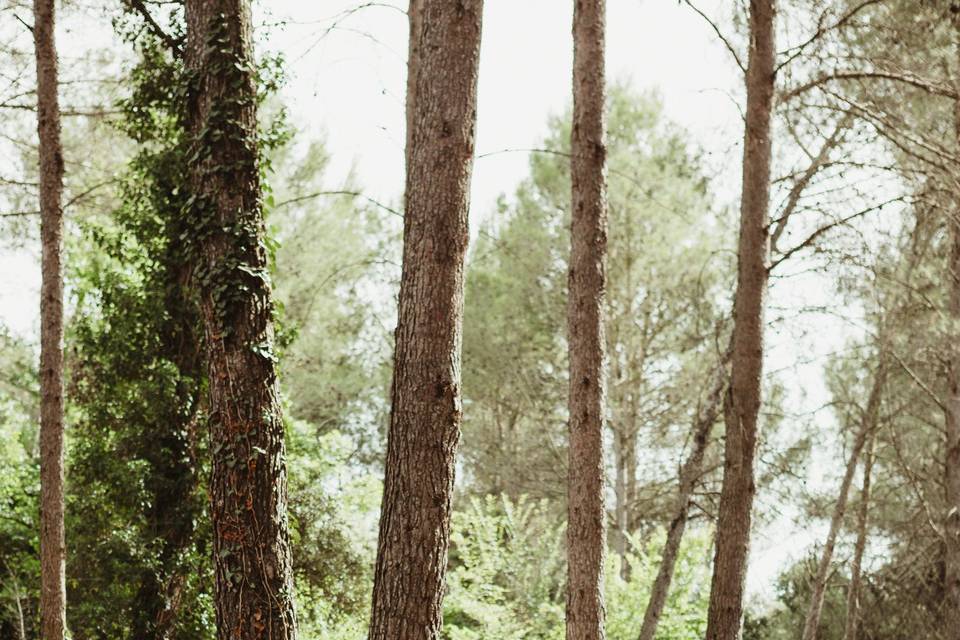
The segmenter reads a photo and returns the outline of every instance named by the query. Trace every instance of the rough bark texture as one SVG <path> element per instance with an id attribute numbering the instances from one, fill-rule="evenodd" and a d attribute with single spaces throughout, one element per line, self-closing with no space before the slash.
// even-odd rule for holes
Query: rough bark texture
<path id="1" fill-rule="evenodd" d="M 272 303 L 263 228 L 257 142 L 255 74 L 249 4 L 246 0 L 187 0 L 186 9 L 188 43 L 185 61 L 192 75 L 188 109 L 189 129 L 193 140 L 190 157 L 191 201 L 186 214 L 190 228 L 182 239 L 189 243 L 193 285 L 199 295 L 206 351 L 212 460 L 211 499 L 216 583 L 215 602 L 219 639 L 291 639 L 296 637 L 291 560 L 288 532 L 284 437 L 273 354 Z"/>
<path id="2" fill-rule="evenodd" d="M 955 333 L 949 353 L 945 424 L 945 443 L 944 479 L 946 507 L 944 522 L 945 551 L 944 616 L 945 628 L 953 630 L 950 639 L 960 639 L 960 350 L 957 346 Z M 955 210 L 952 219 L 948 221 L 951 250 L 949 255 L 948 276 L 949 295 L 948 302 L 948 315 L 955 328 L 960 327 L 960 211 Z M 960 145 L 960 99 L 954 103 L 954 123 L 956 140 Z M 960 37 L 960 14 L 954 14 L 954 27 Z M 957 52 L 960 59 L 960 43 L 957 44 Z M 960 183 L 955 191 L 960 193 Z M 960 87 L 960 78 L 956 81 Z"/>
<path id="3" fill-rule="evenodd" d="M 566 639 L 571 640 L 594 640 L 604 638 L 603 568 L 605 551 L 605 521 L 603 453 L 603 432 L 605 403 L 603 302 L 605 293 L 607 228 L 605 120 L 605 0 L 575 0 L 573 27 L 574 50 L 573 95 L 574 104 L 571 146 L 572 217 L 568 288 L 569 419 L 568 520 L 567 542 L 568 572 L 566 619 Z"/>
<path id="4" fill-rule="evenodd" d="M 857 521 L 857 535 L 851 569 L 851 577 L 847 595 L 846 619 L 844 636 L 844 640 L 856 640 L 859 623 L 860 596 L 862 581 L 862 564 L 868 532 L 869 506 L 872 470 L 874 457 L 873 452 L 876 440 L 874 435 L 870 439 L 866 447 L 863 477 Z"/>
<path id="5" fill-rule="evenodd" d="M 40 547 L 41 567 L 41 639 L 46 640 L 63 640 L 66 630 L 64 486 L 63 331 L 63 279 L 61 259 L 63 224 L 62 199 L 64 168 L 60 135 L 60 114 L 58 98 L 58 68 L 55 44 L 55 4 L 53 0 L 34 0 L 34 36 L 37 77 L 42 262 L 40 383 L 41 387 L 40 461 L 41 489 Z"/>
<path id="6" fill-rule="evenodd" d="M 755 485 L 754 470 L 760 402 L 763 352 L 764 300 L 767 287 L 768 229 L 771 147 L 770 127 L 774 82 L 774 0 L 750 0 L 750 48 L 746 79 L 747 99 L 738 259 L 738 278 L 734 314 L 733 347 L 731 382 L 724 405 L 725 439 L 724 472 L 720 501 L 706 638 L 710 640 L 734 640 L 740 637 L 743 614 L 743 594 L 748 561 Z"/>
<path id="7" fill-rule="evenodd" d="M 693 492 L 702 473 L 703 461 L 713 427 L 720 413 L 728 380 L 727 372 L 730 356 L 729 349 L 715 371 L 706 401 L 697 414 L 692 429 L 693 447 L 679 474 L 679 487 L 675 512 L 668 526 L 667 535 L 658 572 L 652 587 L 638 640 L 654 640 L 660 618 L 665 606 L 687 522 Z"/>
<path id="8" fill-rule="evenodd" d="M 816 640 L 830 568 L 837 538 L 843 522 L 850 488 L 860 455 L 866 442 L 876 428 L 885 380 L 885 368 L 882 361 L 876 372 L 861 426 L 857 434 L 848 460 L 826 539 L 812 587 L 811 599 L 804 625 L 802 640 Z"/>
<path id="9" fill-rule="evenodd" d="M 369 638 L 373 640 L 423 640 L 439 638 L 442 619 L 441 607 L 447 558 L 456 451 L 462 418 L 461 393 L 461 356 L 465 253 L 467 248 L 469 195 L 474 149 L 478 68 L 481 32 L 482 0 L 414 0 L 409 7 L 410 33 L 408 73 L 405 213 L 403 262 L 398 311 L 390 423 Z"/>

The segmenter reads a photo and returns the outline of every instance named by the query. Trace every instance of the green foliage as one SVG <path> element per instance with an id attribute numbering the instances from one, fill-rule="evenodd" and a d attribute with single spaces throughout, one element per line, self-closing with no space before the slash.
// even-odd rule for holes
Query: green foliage
<path id="1" fill-rule="evenodd" d="M 564 614 L 565 546 L 564 531 L 547 500 L 533 500 L 526 497 L 489 496 L 471 499 L 466 507 L 454 513 L 447 595 L 444 602 L 444 637 L 453 640 L 477 640 L 485 638 L 512 640 L 551 640 L 564 638 Z M 711 537 L 704 531 L 691 530 L 687 535 L 679 553 L 675 578 L 658 631 L 657 640 L 698 640 L 705 631 L 708 596 Z M 605 597 L 607 613 L 606 632 L 610 640 L 634 640 L 639 633 L 643 614 L 658 567 L 665 536 L 661 534 L 643 544 L 636 540 L 636 552 L 625 556 L 632 570 L 627 580 L 620 576 L 618 555 L 609 555 L 606 571 Z"/>

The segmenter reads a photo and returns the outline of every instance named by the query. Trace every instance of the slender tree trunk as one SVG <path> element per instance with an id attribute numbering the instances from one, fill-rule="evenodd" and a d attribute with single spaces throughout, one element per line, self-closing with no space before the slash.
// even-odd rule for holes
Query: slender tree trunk
<path id="1" fill-rule="evenodd" d="M 755 483 L 754 470 L 760 402 L 763 353 L 764 302 L 767 286 L 768 231 L 771 146 L 771 116 L 775 77 L 774 0 L 750 0 L 750 42 L 748 67 L 746 76 L 747 106 L 744 145 L 740 230 L 738 249 L 738 277 L 734 314 L 732 372 L 724 406 L 725 436 L 724 474 L 720 500 L 713 574 L 707 622 L 706 640 L 734 640 L 740 637 L 743 614 L 743 596 L 749 553 Z"/>
<path id="2" fill-rule="evenodd" d="M 249 3 L 245 0 L 186 0 L 187 45 L 186 62 L 192 76 L 188 108 L 189 130 L 193 139 L 190 153 L 191 199 L 186 216 L 190 231 L 186 234 L 193 284 L 199 295 L 204 336 L 209 397 L 211 454 L 211 512 L 215 568 L 215 603 L 218 637 L 224 640 L 270 639 L 288 640 L 296 637 L 291 556 L 288 532 L 284 432 L 277 387 L 272 324 L 273 305 L 265 246 L 258 158 L 255 71 Z"/>
<path id="3" fill-rule="evenodd" d="M 605 118 L 605 0 L 576 0 L 573 25 L 574 53 L 573 91 L 574 103 L 571 149 L 572 214 L 568 304 L 569 404 L 568 525 L 567 537 L 568 573 L 566 620 L 566 639 L 571 640 L 595 640 L 604 638 L 603 568 L 605 552 L 605 525 L 603 450 L 603 431 L 605 403 L 603 305 L 606 273 L 605 267 L 607 236 Z"/>
<path id="4" fill-rule="evenodd" d="M 692 431 L 693 437 L 693 447 L 679 474 L 679 487 L 675 512 L 668 526 L 667 535 L 658 572 L 652 587 L 638 640 L 654 640 L 661 615 L 665 606 L 687 522 L 693 492 L 702 472 L 703 461 L 713 427 L 719 416 L 727 383 L 726 369 L 731 355 L 729 349 L 717 366 L 705 404 L 695 417 Z"/>
<path id="5" fill-rule="evenodd" d="M 872 435 L 866 447 L 863 477 L 857 523 L 857 536 L 851 570 L 851 578 L 847 595 L 846 618 L 844 640 L 856 640 L 859 622 L 860 599 L 862 576 L 862 563 L 865 550 L 868 531 L 869 505 L 871 485 L 871 480 L 876 436 Z"/>
<path id="6" fill-rule="evenodd" d="M 623 425 L 619 425 L 614 431 L 615 484 L 614 491 L 615 504 L 614 509 L 614 519 L 616 529 L 613 536 L 614 551 L 619 557 L 621 562 L 620 573 L 621 578 L 626 580 L 629 574 L 627 564 L 628 536 L 629 532 L 627 498 L 627 478 L 626 439 Z"/>
<path id="7" fill-rule="evenodd" d="M 34 0 L 34 36 L 37 76 L 42 261 L 40 382 L 41 388 L 40 462 L 41 488 L 40 548 L 41 564 L 41 640 L 62 640 L 66 632 L 64 490 L 63 331 L 63 280 L 61 258 L 63 227 L 62 197 L 64 168 L 60 135 L 60 114 L 58 98 L 58 63 L 55 42 L 55 0 Z"/>
<path id="8" fill-rule="evenodd" d="M 812 589 L 811 600 L 805 620 L 802 640 L 816 640 L 830 567 L 836 542 L 844 517 L 850 488 L 860 455 L 867 439 L 871 437 L 876 427 L 885 379 L 885 368 L 881 354 L 881 361 L 875 374 L 874 380 L 861 426 L 857 434 L 848 460 L 826 539 L 819 562 Z"/>
<path id="9" fill-rule="evenodd" d="M 951 248 L 948 269 L 948 315 L 953 324 L 954 332 L 947 371 L 947 392 L 945 418 L 945 445 L 944 478 L 946 509 L 944 521 L 945 551 L 944 618 L 945 628 L 950 630 L 948 637 L 952 640 L 960 639 L 960 351 L 955 340 L 960 323 L 960 209 L 955 209 L 952 218 L 948 220 Z M 956 142 L 960 145 L 960 99 L 954 103 L 954 121 Z M 960 59 L 960 16 L 954 13 L 954 27 L 958 37 L 957 54 Z M 960 193 L 960 177 L 955 177 L 956 186 L 955 193 Z M 955 82 L 960 88 L 960 76 Z"/>
<path id="10" fill-rule="evenodd" d="M 405 214 L 403 264 L 400 289 L 390 423 L 369 638 L 373 640 L 425 640 L 439 638 L 442 621 L 441 608 L 447 559 L 456 452 L 462 419 L 460 362 L 461 356 L 465 253 L 468 241 L 469 192 L 474 150 L 478 69 L 483 0 L 413 0 L 409 7 L 410 31 L 408 74 Z"/>

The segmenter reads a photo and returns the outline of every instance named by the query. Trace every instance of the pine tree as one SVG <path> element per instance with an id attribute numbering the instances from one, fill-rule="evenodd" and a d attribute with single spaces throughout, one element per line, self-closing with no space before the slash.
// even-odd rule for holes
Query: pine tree
<path id="1" fill-rule="evenodd" d="M 605 99 L 605 0 L 584 0 L 575 2 L 573 29 L 574 46 L 573 99 L 574 108 L 571 141 L 571 188 L 572 202 L 571 247 L 568 278 L 569 434 L 568 467 L 568 569 L 566 634 L 567 640 L 595 640 L 604 638 L 603 568 L 606 542 L 605 531 L 603 436 L 605 405 L 604 343 L 604 304 L 607 240 Z"/>
<path id="2" fill-rule="evenodd" d="M 441 608 L 448 551 L 455 462 L 462 418 L 460 361 L 461 357 L 465 253 L 468 241 L 469 192 L 474 150 L 478 66 L 481 34 L 482 0 L 413 0 L 409 6 L 410 36 L 407 89 L 406 182 L 402 264 L 390 422 L 369 639 L 378 640 L 439 638 L 442 617 Z"/>
<path id="3" fill-rule="evenodd" d="M 273 328 L 273 305 L 264 238 L 257 132 L 257 74 L 253 53 L 250 7 L 246 0 L 188 0 L 186 4 L 187 40 L 186 61 L 191 77 L 188 120 L 193 143 L 189 160 L 191 196 L 185 212 L 190 228 L 183 236 L 190 244 L 191 280 L 199 296 L 205 346 L 212 451 L 211 500 L 216 581 L 215 606 L 219 639 L 291 639 L 296 637 L 292 567 L 288 527 L 284 431 L 277 383 Z"/>

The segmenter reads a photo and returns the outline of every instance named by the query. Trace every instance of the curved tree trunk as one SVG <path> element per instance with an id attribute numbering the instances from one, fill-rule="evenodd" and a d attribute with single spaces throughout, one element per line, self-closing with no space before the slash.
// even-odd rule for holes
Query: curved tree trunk
<path id="1" fill-rule="evenodd" d="M 703 461 L 713 427 L 719 415 L 727 383 L 726 369 L 730 358 L 729 348 L 716 369 L 705 404 L 697 414 L 693 427 L 693 447 L 679 474 L 679 487 L 675 512 L 668 526 L 667 535 L 658 572 L 652 587 L 638 640 L 654 640 L 660 618 L 665 606 L 687 522 L 692 495 L 697 482 L 701 476 Z"/>
<path id="2" fill-rule="evenodd" d="M 204 335 L 209 396 L 211 452 L 211 514 L 214 544 L 217 633 L 222 640 L 270 639 L 288 640 L 296 637 L 291 558 L 288 530 L 284 434 L 273 353 L 272 303 L 262 217 L 257 138 L 255 70 L 249 2 L 245 0 L 186 0 L 187 67 L 192 74 L 188 114 L 192 144 L 190 152 L 191 200 L 186 216 L 190 231 L 185 233 L 193 284 L 199 295 Z"/>
<path id="3" fill-rule="evenodd" d="M 725 439 L 724 472 L 720 501 L 706 638 L 710 640 L 736 640 L 740 636 L 743 614 L 743 596 L 749 552 L 755 484 L 754 472 L 763 358 L 764 302 L 767 286 L 768 231 L 771 146 L 770 128 L 775 75 L 774 66 L 774 0 L 750 0 L 750 48 L 746 78 L 747 100 L 738 255 L 738 277 L 734 314 L 733 347 L 731 382 L 724 405 Z"/>
<path id="4" fill-rule="evenodd" d="M 569 405 L 568 526 L 567 536 L 568 576 L 566 619 L 566 639 L 571 640 L 595 640 L 604 638 L 603 568 L 605 552 L 605 526 L 603 448 L 604 400 L 605 387 L 603 307 L 607 234 L 605 120 L 604 116 L 605 76 L 605 0 L 576 0 L 573 25 L 574 51 L 573 89 L 574 105 L 571 145 L 572 216 L 568 303 Z"/>
<path id="5" fill-rule="evenodd" d="M 802 640 L 816 640 L 830 567 L 836 542 L 844 517 L 850 488 L 859 458 L 867 439 L 872 437 L 873 432 L 876 428 L 885 380 L 885 366 L 881 352 L 881 360 L 876 372 L 861 426 L 857 434 L 846 468 L 832 516 L 827 538 L 822 551 L 813 585 L 811 599 L 804 625 Z"/>
<path id="6" fill-rule="evenodd" d="M 413 0 L 409 7 L 410 35 L 408 74 L 405 214 L 403 264 L 399 298 L 390 424 L 369 637 L 373 640 L 425 640 L 439 638 L 442 621 L 441 608 L 447 559 L 456 452 L 462 419 L 460 370 L 465 256 L 468 240 L 469 195 L 474 149 L 478 68 L 483 0 Z"/>
<path id="7" fill-rule="evenodd" d="M 859 622 L 860 597 L 862 578 L 862 562 L 865 551 L 868 532 L 869 505 L 871 485 L 871 479 L 876 438 L 874 434 L 866 447 L 863 477 L 857 523 L 857 536 L 851 570 L 851 579 L 847 595 L 844 640 L 856 640 Z"/>
<path id="8" fill-rule="evenodd" d="M 41 489 L 40 547 L 41 567 L 41 640 L 63 640 L 66 628 L 65 547 L 64 516 L 64 420 L 63 397 L 63 282 L 61 258 L 63 226 L 62 199 L 64 169 L 60 133 L 60 114 L 58 98 L 58 67 L 55 43 L 55 0 L 34 0 L 34 36 L 37 76 L 42 261 L 40 382 L 41 388 L 40 461 Z"/>

